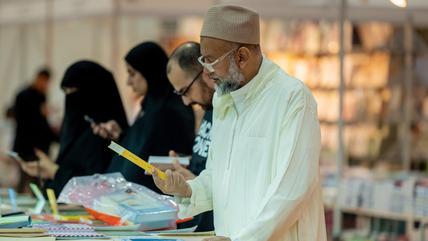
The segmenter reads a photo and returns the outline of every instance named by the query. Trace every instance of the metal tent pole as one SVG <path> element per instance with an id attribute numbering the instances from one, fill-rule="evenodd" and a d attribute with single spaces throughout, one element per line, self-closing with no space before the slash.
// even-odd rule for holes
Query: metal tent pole
<path id="1" fill-rule="evenodd" d="M 404 103 L 402 133 L 402 151 L 401 156 L 404 170 L 409 172 L 411 163 L 411 130 L 413 106 L 412 92 L 413 84 L 413 22 L 412 15 L 408 9 L 408 14 L 406 22 L 404 25 L 404 50 L 405 54 L 404 59 L 404 64 L 405 68 L 404 73 L 404 97 L 405 95 Z"/>
<path id="2" fill-rule="evenodd" d="M 338 191 L 337 196 L 339 196 L 340 185 L 342 177 L 343 170 L 343 166 L 346 165 L 344 137 L 344 123 L 343 110 L 344 106 L 345 84 L 344 66 L 345 58 L 345 48 L 344 44 L 345 38 L 345 32 L 344 32 L 346 16 L 347 0 L 340 0 L 339 17 L 339 78 L 340 80 L 338 92 L 339 96 L 339 104 L 338 133 L 338 149 L 336 161 L 337 163 L 337 171 Z M 339 239 L 341 234 L 342 216 L 338 201 L 336 197 L 336 201 L 334 209 L 333 228 L 333 235 L 334 239 Z"/>

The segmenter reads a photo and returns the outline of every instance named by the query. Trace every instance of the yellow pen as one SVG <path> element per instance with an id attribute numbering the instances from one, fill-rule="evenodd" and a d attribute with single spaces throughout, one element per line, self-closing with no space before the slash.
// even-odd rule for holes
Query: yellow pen
<path id="1" fill-rule="evenodd" d="M 53 215 L 57 217 L 59 215 L 57 203 L 56 197 L 54 191 L 51 189 L 49 188 L 46 190 L 48 198 L 52 212 Z"/>
<path id="2" fill-rule="evenodd" d="M 110 145 L 108 147 L 115 152 L 128 160 L 132 162 L 146 171 L 151 174 L 153 169 L 154 167 L 157 171 L 158 175 L 162 180 L 166 180 L 166 174 L 152 165 L 145 161 L 139 157 L 118 144 L 112 141 Z"/>

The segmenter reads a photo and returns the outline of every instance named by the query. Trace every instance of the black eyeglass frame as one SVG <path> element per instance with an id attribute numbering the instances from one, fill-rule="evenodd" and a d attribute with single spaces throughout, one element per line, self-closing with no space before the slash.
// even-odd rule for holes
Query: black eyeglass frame
<path id="1" fill-rule="evenodd" d="M 188 86 L 183 90 L 178 90 L 180 91 L 174 90 L 173 92 L 178 95 L 180 96 L 184 96 L 189 90 L 194 83 L 201 75 L 203 71 L 202 69 L 194 78 Z"/>

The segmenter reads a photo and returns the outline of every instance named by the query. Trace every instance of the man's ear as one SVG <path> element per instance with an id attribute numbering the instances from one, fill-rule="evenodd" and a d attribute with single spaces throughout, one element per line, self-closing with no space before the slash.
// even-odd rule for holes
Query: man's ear
<path id="1" fill-rule="evenodd" d="M 238 66 L 241 68 L 239 69 L 244 69 L 247 65 L 251 55 L 251 51 L 246 47 L 241 47 L 237 50 L 238 60 Z"/>

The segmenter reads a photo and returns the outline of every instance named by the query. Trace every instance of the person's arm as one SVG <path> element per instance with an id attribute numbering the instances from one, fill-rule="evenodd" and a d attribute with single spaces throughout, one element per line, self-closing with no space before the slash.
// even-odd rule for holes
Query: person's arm
<path id="1" fill-rule="evenodd" d="M 254 219 L 250 224 L 242 229 L 240 233 L 233 237 L 232 240 L 260 241 L 265 240 L 275 240 L 276 235 L 281 236 L 284 232 L 288 232 L 291 226 L 297 221 L 304 210 L 313 191 L 318 184 L 319 168 L 320 136 L 319 124 L 317 118 L 316 104 L 312 102 L 312 97 L 303 90 L 299 90 L 291 102 L 291 106 L 284 116 L 280 136 L 280 141 L 276 153 L 276 174 L 272 183 L 267 189 L 266 194 Z"/>
<path id="2" fill-rule="evenodd" d="M 159 189 L 165 194 L 174 195 L 179 207 L 179 212 L 178 214 L 179 218 L 184 218 L 191 217 L 206 211 L 212 210 L 212 200 L 211 177 L 211 169 L 208 160 L 206 169 L 197 177 L 195 179 L 186 181 L 185 177 L 181 173 L 168 170 L 166 172 L 166 180 L 161 180 L 156 170 L 152 170 L 154 182 Z"/>
<path id="3" fill-rule="evenodd" d="M 20 164 L 21 168 L 25 172 L 30 176 L 35 177 L 39 177 L 45 179 L 53 179 L 58 170 L 59 166 L 48 157 L 45 153 L 40 150 L 36 149 L 35 153 L 38 159 L 37 161 L 22 162 L 21 160 Z"/>
<path id="4" fill-rule="evenodd" d="M 91 126 L 93 133 L 94 134 L 99 136 L 105 139 L 113 140 L 114 141 L 118 141 L 123 134 L 123 131 L 120 125 L 114 120 L 110 120 L 104 123 L 92 123 Z"/>
<path id="5" fill-rule="evenodd" d="M 209 211 L 213 209 L 212 198 L 212 192 L 211 183 L 212 179 L 211 175 L 212 175 L 211 169 L 208 168 L 201 172 L 199 176 L 192 180 L 187 181 L 192 191 L 192 194 L 190 198 L 184 198 L 176 197 L 176 200 L 179 206 L 179 217 L 182 218 L 191 217 L 204 212 Z"/>

